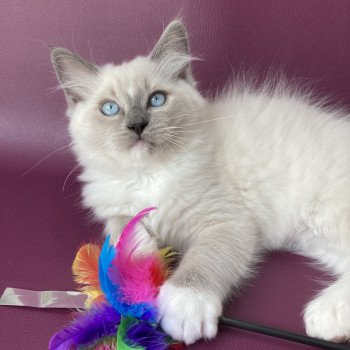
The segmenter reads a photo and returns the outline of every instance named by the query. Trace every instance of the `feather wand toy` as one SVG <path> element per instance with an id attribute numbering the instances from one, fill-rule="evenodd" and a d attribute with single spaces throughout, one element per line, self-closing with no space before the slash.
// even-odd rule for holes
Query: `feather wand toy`
<path id="1" fill-rule="evenodd" d="M 157 318 L 157 310 L 155 301 L 161 285 L 169 275 L 169 267 L 174 255 L 169 248 L 147 254 L 136 254 L 142 242 L 137 235 L 137 229 L 140 221 L 155 208 L 148 208 L 136 215 L 124 228 L 117 245 L 112 245 L 108 235 L 102 247 L 96 244 L 87 244 L 81 247 L 77 254 L 72 267 L 75 282 L 79 284 L 79 289 L 88 297 L 85 304 L 86 310 L 78 313 L 75 319 L 69 326 L 58 332 L 52 338 L 49 345 L 49 350 L 73 350 L 77 349 L 100 350 L 161 350 L 180 349 L 183 345 L 174 341 L 166 334 L 162 330 L 156 322 Z M 218 322 L 224 326 L 228 326 L 330 350 L 344 350 L 350 348 L 344 345 L 318 339 L 242 321 L 221 317 Z"/>
<path id="2" fill-rule="evenodd" d="M 116 246 L 112 244 L 108 235 L 102 247 L 95 244 L 87 244 L 81 247 L 77 254 L 72 267 L 74 279 L 79 285 L 79 289 L 87 296 L 86 311 L 80 312 L 71 325 L 56 333 L 52 338 L 49 345 L 49 350 L 73 350 L 78 349 L 101 350 L 128 350 L 132 349 L 161 350 L 180 349 L 183 345 L 173 341 L 159 326 L 156 322 L 157 317 L 156 298 L 161 285 L 167 277 L 169 272 L 169 264 L 172 260 L 174 254 L 168 248 L 146 254 L 136 254 L 142 242 L 137 235 L 139 222 L 155 208 L 148 208 L 136 215 L 125 227 Z"/>

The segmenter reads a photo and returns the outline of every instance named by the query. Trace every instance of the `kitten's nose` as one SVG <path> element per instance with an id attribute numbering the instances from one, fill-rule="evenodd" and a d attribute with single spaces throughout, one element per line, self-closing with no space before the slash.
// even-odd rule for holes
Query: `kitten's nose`
<path id="1" fill-rule="evenodd" d="M 127 125 L 127 128 L 133 131 L 140 137 L 142 133 L 148 124 L 148 121 L 143 121 L 141 122 L 135 123 Z"/>

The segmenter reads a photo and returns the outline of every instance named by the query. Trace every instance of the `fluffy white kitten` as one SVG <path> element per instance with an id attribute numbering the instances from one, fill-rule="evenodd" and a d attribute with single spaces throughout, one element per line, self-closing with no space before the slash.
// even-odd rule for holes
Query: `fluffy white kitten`
<path id="1" fill-rule="evenodd" d="M 171 245 L 183 253 L 181 262 L 172 276 L 162 287 L 158 299 L 162 326 L 172 337 L 190 344 L 201 338 L 211 338 L 216 335 L 218 318 L 222 311 L 222 303 L 232 288 L 237 288 L 242 280 L 247 277 L 262 251 L 266 249 L 293 249 L 297 252 L 316 259 L 334 272 L 338 279 L 306 306 L 304 317 L 307 333 L 312 336 L 340 341 L 350 337 L 350 124 L 341 112 L 324 109 L 308 97 L 286 88 L 281 84 L 265 85 L 257 89 L 241 86 L 232 88 L 212 102 L 204 99 L 196 89 L 191 72 L 186 31 L 181 21 L 173 21 L 166 29 L 151 54 L 117 66 L 110 64 L 98 67 L 60 47 L 52 49 L 52 59 L 59 79 L 68 101 L 68 113 L 75 152 L 83 170 L 82 175 L 84 204 L 93 209 L 97 217 L 106 223 L 106 231 L 117 235 L 127 220 L 145 207 L 155 206 L 159 209 L 144 220 L 143 233 L 149 239 L 147 249 L 152 249 L 155 241 L 160 245 Z"/>

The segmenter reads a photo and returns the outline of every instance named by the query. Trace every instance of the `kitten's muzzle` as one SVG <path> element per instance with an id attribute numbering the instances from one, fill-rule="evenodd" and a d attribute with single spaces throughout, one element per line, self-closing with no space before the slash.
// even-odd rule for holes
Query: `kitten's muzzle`
<path id="1" fill-rule="evenodd" d="M 134 131 L 139 137 L 140 138 L 142 133 L 148 124 L 148 121 L 143 121 L 141 122 L 140 122 L 129 124 L 127 126 L 128 129 Z"/>

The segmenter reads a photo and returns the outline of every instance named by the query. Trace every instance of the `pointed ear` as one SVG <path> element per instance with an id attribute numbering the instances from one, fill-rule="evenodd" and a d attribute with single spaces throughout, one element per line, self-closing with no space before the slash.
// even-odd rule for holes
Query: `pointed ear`
<path id="1" fill-rule="evenodd" d="M 87 99 L 96 87 L 96 79 L 99 70 L 98 67 L 90 63 L 66 49 L 58 47 L 53 47 L 51 50 L 51 59 L 59 81 L 61 86 L 65 93 L 69 107 L 75 106 L 80 101 Z"/>
<path id="2" fill-rule="evenodd" d="M 190 55 L 186 29 L 180 20 L 173 20 L 164 31 L 158 42 L 155 46 L 150 55 L 151 60 L 159 62 L 162 68 L 168 71 L 169 74 L 175 78 L 183 79 L 192 84 L 195 84 L 191 73 L 190 63 L 193 59 Z"/>

